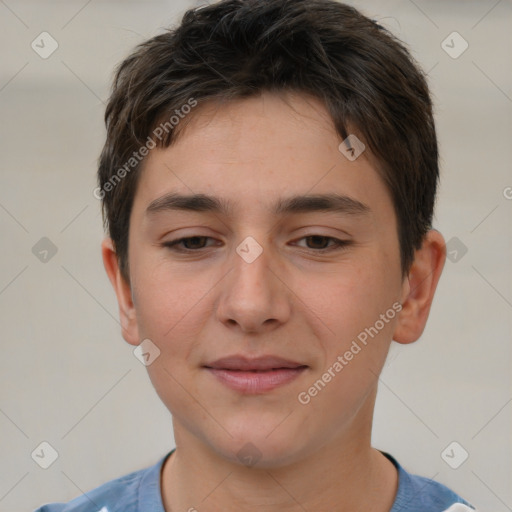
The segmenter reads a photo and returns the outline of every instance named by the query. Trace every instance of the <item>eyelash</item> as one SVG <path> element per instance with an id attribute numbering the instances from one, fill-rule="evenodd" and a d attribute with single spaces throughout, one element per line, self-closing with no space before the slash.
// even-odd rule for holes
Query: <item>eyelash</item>
<path id="1" fill-rule="evenodd" d="M 309 249 L 314 252 L 322 254 L 336 250 L 340 250 L 350 245 L 351 241 L 342 240 L 332 237 L 324 235 L 309 235 L 298 239 L 301 240 L 316 237 L 334 241 L 334 243 L 329 247 L 321 249 Z M 164 243 L 162 246 L 168 248 L 173 251 L 186 254 L 197 253 L 205 248 L 195 249 L 178 248 L 178 245 L 184 242 L 198 238 L 211 239 L 211 237 L 203 236 L 192 236 L 190 237 L 186 237 Z"/>

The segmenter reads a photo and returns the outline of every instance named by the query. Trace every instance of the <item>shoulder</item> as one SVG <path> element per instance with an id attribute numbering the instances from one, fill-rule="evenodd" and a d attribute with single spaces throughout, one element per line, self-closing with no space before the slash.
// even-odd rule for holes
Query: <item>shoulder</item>
<path id="1" fill-rule="evenodd" d="M 160 482 L 160 468 L 172 451 L 154 465 L 128 474 L 103 484 L 96 488 L 81 495 L 67 503 L 53 503 L 44 505 L 33 512 L 163 512 L 163 506 L 161 501 Z"/>
<path id="2" fill-rule="evenodd" d="M 475 510 L 473 506 L 453 491 L 444 485 L 431 479 L 409 473 L 392 457 L 388 454 L 385 454 L 397 467 L 399 478 L 398 489 L 394 504 L 390 512 L 469 512 Z"/>

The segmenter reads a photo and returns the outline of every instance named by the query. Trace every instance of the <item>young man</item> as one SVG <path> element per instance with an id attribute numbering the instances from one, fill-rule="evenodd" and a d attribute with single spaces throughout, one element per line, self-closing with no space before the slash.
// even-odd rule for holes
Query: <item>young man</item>
<path id="1" fill-rule="evenodd" d="M 422 334 L 445 259 L 444 237 L 431 227 L 438 175 L 438 151 L 430 97 L 425 78 L 404 47 L 383 28 L 350 7 L 331 0 L 226 0 L 185 14 L 181 25 L 140 45 L 119 67 L 106 113 L 107 139 L 100 159 L 98 197 L 102 199 L 109 236 L 101 245 L 105 267 L 117 296 L 124 340 L 139 348 L 156 391 L 172 415 L 176 448 L 151 467 L 105 484 L 68 503 L 43 506 L 41 512 L 315 511 L 434 512 L 472 510 L 467 502 L 441 484 L 407 473 L 393 457 L 371 447 L 371 426 L 378 381 L 391 342 L 412 343 Z"/>

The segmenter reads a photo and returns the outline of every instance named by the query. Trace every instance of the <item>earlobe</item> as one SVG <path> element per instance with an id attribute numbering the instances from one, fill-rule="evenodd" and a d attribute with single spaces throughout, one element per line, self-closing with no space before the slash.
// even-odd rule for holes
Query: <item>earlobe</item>
<path id="1" fill-rule="evenodd" d="M 119 308 L 119 314 L 121 325 L 123 338 L 129 343 L 137 346 L 140 342 L 136 317 L 136 313 L 132 297 L 131 288 L 122 275 L 120 270 L 119 263 L 111 238 L 105 238 L 102 242 L 101 247 L 103 262 L 107 274 L 116 294 Z"/>
<path id="2" fill-rule="evenodd" d="M 393 337 L 395 341 L 405 344 L 415 342 L 421 335 L 425 327 L 439 279 L 443 269 L 446 257 L 445 241 L 441 233 L 435 230 L 431 230 L 426 233 L 421 249 L 416 250 L 414 259 L 408 275 L 404 280 L 402 310 L 398 318 Z"/>

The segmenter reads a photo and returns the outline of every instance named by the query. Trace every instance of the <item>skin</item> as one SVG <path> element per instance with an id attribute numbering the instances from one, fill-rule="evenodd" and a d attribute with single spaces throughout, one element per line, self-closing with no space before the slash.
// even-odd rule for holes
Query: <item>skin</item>
<path id="1" fill-rule="evenodd" d="M 429 230 L 407 276 L 402 277 L 396 219 L 391 198 L 376 170 L 377 164 L 368 150 L 351 162 L 337 149 L 341 141 L 322 103 L 305 95 L 278 95 L 266 93 L 258 97 L 198 107 L 177 140 L 169 148 L 152 150 L 146 159 L 130 217 L 129 248 L 130 284 L 121 275 L 111 240 L 106 238 L 101 246 L 104 264 L 117 296 L 124 340 L 135 346 L 148 337 L 160 349 L 160 355 L 147 369 L 153 385 L 172 415 L 177 450 L 165 463 L 160 480 L 165 511 L 232 511 L 260 509 L 267 511 L 390 511 L 397 491 L 397 471 L 388 459 L 370 446 L 371 428 L 378 378 L 392 340 L 408 344 L 418 339 L 424 328 L 445 259 L 444 239 L 438 231 Z M 309 366 L 296 380 L 269 392 L 253 395 L 239 393 L 221 383 L 202 366 L 221 357 L 242 353 L 250 356 L 277 355 Z M 351 197 L 370 207 L 365 214 L 314 212 L 277 216 L 270 210 L 279 197 L 334 192 Z M 398 301 L 403 308 L 306 406 L 298 402 L 298 393 L 308 390 L 366 328 L 371 326 Z M 169 192 L 209 194 L 233 202 L 229 215 L 209 212 L 167 211 L 147 215 L 148 204 Z M 264 249 L 260 257 L 248 264 L 235 250 L 250 235 Z M 163 246 L 164 242 L 192 236 L 209 237 L 184 246 L 195 252 L 186 256 Z M 250 441 L 262 456 L 252 467 L 244 465 L 236 453 Z M 314 235 L 349 241 L 349 245 L 322 254 L 319 249 L 333 245 L 331 239 L 310 239 Z"/>

